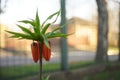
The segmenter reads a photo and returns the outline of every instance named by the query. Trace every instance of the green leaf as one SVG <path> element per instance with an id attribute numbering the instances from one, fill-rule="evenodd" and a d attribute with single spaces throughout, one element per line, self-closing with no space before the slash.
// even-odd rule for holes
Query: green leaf
<path id="1" fill-rule="evenodd" d="M 31 19 L 32 20 L 26 20 L 18 21 L 26 24 L 28 24 L 32 25 L 32 26 L 34 30 L 34 32 L 37 32 L 37 28 L 34 26 L 36 25 L 35 20 Z"/>
<path id="2" fill-rule="evenodd" d="M 17 22 L 19 22 L 26 23 L 24 24 L 29 24 L 33 26 L 35 26 L 35 25 L 34 21 L 35 22 L 32 18 L 31 20 L 22 20 Z"/>
<path id="3" fill-rule="evenodd" d="M 34 34 L 36 42 L 37 41 L 43 42 L 43 38 L 41 34 L 39 36 L 38 34 Z"/>
<path id="4" fill-rule="evenodd" d="M 50 48 L 50 46 L 47 38 L 46 35 L 42 35 L 44 44 L 49 48 Z"/>
<path id="5" fill-rule="evenodd" d="M 45 23 L 56 15 L 57 15 L 57 18 L 56 18 L 54 22 L 53 20 L 53 23 L 56 22 L 56 21 L 60 13 L 60 10 L 56 12 L 51 15 L 43 22 L 42 27 L 43 27 Z"/>
<path id="6" fill-rule="evenodd" d="M 68 36 L 72 34 L 64 34 L 60 32 L 57 31 L 53 33 L 51 32 L 50 32 L 46 34 L 47 38 L 51 38 L 60 37 L 66 38 Z"/>
<path id="7" fill-rule="evenodd" d="M 42 76 L 42 80 L 49 80 L 50 76 L 49 75 L 45 77 Z"/>
<path id="8" fill-rule="evenodd" d="M 45 25 L 42 30 L 42 34 L 46 34 L 45 33 L 50 25 L 52 24 L 50 23 L 49 23 Z"/>
<path id="9" fill-rule="evenodd" d="M 32 36 L 21 33 L 9 31 L 5 31 L 7 32 L 14 35 L 10 36 L 14 38 L 18 38 L 27 39 L 34 40 L 34 36 L 33 38 Z"/>
<path id="10" fill-rule="evenodd" d="M 65 27 L 66 24 L 64 24 L 64 25 L 56 27 L 56 28 L 52 30 L 52 33 L 59 30 L 64 27 Z"/>
<path id="11" fill-rule="evenodd" d="M 56 28 L 51 31 L 54 32 L 61 29 L 63 27 L 56 27 Z"/>
<path id="12" fill-rule="evenodd" d="M 48 75 L 45 79 L 45 80 L 49 80 L 50 76 Z"/>
<path id="13" fill-rule="evenodd" d="M 33 33 L 28 29 L 20 25 L 17 25 L 22 31 L 32 36 L 33 36 Z"/>
<path id="14" fill-rule="evenodd" d="M 39 34 L 40 32 L 40 22 L 38 14 L 38 9 L 36 13 L 35 26 L 37 30 Z"/>
<path id="15" fill-rule="evenodd" d="M 57 15 L 56 19 L 51 23 L 55 23 L 57 21 L 58 17 L 60 14 L 61 10 L 59 10 L 57 14 Z"/>

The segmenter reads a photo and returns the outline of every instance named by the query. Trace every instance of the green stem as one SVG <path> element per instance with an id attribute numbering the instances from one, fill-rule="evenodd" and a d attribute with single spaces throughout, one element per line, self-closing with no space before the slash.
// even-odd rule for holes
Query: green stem
<path id="1" fill-rule="evenodd" d="M 42 80 L 42 44 L 44 44 L 39 42 L 40 50 L 40 58 L 39 63 L 40 67 L 39 71 L 40 69 L 39 73 L 39 77 L 40 79 L 38 80 Z"/>

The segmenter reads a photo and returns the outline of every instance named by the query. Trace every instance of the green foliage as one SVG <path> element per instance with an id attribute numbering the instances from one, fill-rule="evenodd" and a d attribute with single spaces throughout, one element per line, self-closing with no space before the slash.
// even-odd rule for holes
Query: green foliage
<path id="1" fill-rule="evenodd" d="M 109 72 L 110 71 L 106 71 L 99 73 L 94 74 L 96 75 L 88 75 L 83 77 L 83 80 L 120 80 L 120 75 L 119 77 L 120 71 L 119 70 L 117 71 L 116 69 L 115 71 Z"/>
<path id="2" fill-rule="evenodd" d="M 105 68 L 104 71 L 99 72 L 94 74 L 91 73 L 90 75 L 85 75 L 83 78 L 83 80 L 120 80 L 120 64 L 119 63 L 115 63 L 111 62 L 113 63 L 108 63 Z"/>
<path id="3" fill-rule="evenodd" d="M 21 78 L 30 77 L 30 76 L 34 76 L 39 73 L 38 70 L 39 70 L 39 67 L 38 64 L 35 65 L 25 65 L 25 66 L 9 66 L 9 67 L 2 67 L 0 68 L 0 75 L 1 75 L 0 80 L 8 80 L 9 79 L 9 80 L 17 80 L 18 78 L 20 78 L 20 80 L 24 80 L 24 79 L 21 79 Z M 50 73 L 50 72 L 60 71 L 60 64 L 59 63 L 49 63 L 49 64 L 43 64 L 43 73 Z M 94 65 L 94 62 L 86 62 L 86 61 L 83 61 L 83 62 L 80 61 L 80 62 L 76 62 L 76 63 L 70 63 L 70 68 L 72 71 L 74 69 L 82 68 L 82 67 L 88 66 L 88 65 Z M 25 80 L 27 80 L 26 78 Z"/>
<path id="4" fill-rule="evenodd" d="M 26 28 L 25 26 L 17 25 L 23 32 L 23 33 L 16 32 L 10 31 L 6 31 L 11 34 L 12 34 L 11 38 L 25 39 L 37 41 L 45 43 L 46 46 L 49 47 L 50 47 L 49 44 L 48 39 L 57 37 L 61 37 L 65 38 L 69 35 L 71 34 L 64 34 L 59 31 L 59 29 L 63 28 L 61 26 L 57 27 L 52 31 L 50 32 L 46 32 L 47 30 L 51 25 L 51 24 L 55 23 L 58 18 L 58 16 L 59 16 L 61 11 L 60 10 L 56 12 L 51 15 L 41 24 L 40 21 L 39 14 L 38 16 L 38 12 L 37 10 L 35 19 L 32 19 L 19 21 L 20 23 L 29 24 L 32 26 L 33 30 L 32 32 L 31 30 Z M 55 15 L 56 16 L 55 20 L 53 22 L 49 23 L 47 23 L 47 21 L 52 19 Z"/>
<path id="5" fill-rule="evenodd" d="M 0 67 L 0 80 L 18 80 L 16 79 L 25 80 L 20 78 L 24 78 L 30 76 L 34 76 L 39 73 L 39 71 L 38 73 L 39 67 L 37 63 L 36 65 L 32 65 L 18 66 L 12 66 L 6 67 L 8 66 L 4 67 Z M 48 64 L 43 64 L 43 73 L 52 72 L 60 70 L 60 64 L 56 63 L 50 63 Z"/>
<path id="6" fill-rule="evenodd" d="M 49 74 L 46 78 L 42 77 L 42 80 L 49 80 L 49 76 L 50 78 Z"/>

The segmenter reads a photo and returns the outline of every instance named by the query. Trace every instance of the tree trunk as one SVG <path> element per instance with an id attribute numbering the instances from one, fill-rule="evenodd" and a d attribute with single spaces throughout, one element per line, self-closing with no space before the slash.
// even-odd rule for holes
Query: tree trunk
<path id="1" fill-rule="evenodd" d="M 108 49 L 108 14 L 106 5 L 105 0 L 96 0 L 98 8 L 98 36 L 97 51 L 96 58 L 94 59 L 98 62 L 101 62 L 108 61 L 108 57 L 107 53 Z"/>
<path id="2" fill-rule="evenodd" d="M 118 59 L 120 62 L 120 1 L 119 4 L 119 30 L 118 34 L 119 32 L 118 37 L 118 45 L 119 55 L 119 59 Z"/>
<path id="3" fill-rule="evenodd" d="M 0 14 L 4 13 L 5 11 L 5 9 L 7 5 L 6 5 L 8 0 L 0 0 Z"/>

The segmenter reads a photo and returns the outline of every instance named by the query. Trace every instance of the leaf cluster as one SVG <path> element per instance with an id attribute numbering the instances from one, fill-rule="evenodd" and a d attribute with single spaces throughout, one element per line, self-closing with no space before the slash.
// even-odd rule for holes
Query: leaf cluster
<path id="1" fill-rule="evenodd" d="M 50 38 L 61 37 L 65 38 L 69 35 L 71 34 L 67 34 L 61 33 L 59 30 L 64 26 L 59 26 L 55 28 L 50 32 L 47 32 L 48 28 L 53 24 L 55 23 L 58 18 L 59 14 L 60 16 L 61 11 L 60 10 L 56 12 L 51 15 L 47 18 L 46 19 L 41 25 L 40 20 L 38 13 L 38 12 L 37 10 L 35 19 L 31 19 L 19 21 L 20 23 L 29 24 L 32 26 L 33 30 L 34 31 L 32 31 L 24 26 L 20 25 L 16 25 L 23 31 L 23 33 L 10 31 L 6 31 L 11 34 L 12 34 L 11 38 L 25 39 L 37 41 L 44 43 L 47 47 L 51 47 L 49 45 L 48 39 L 49 41 Z M 55 16 L 56 16 L 55 20 L 53 22 L 49 23 L 48 24 L 48 20 L 50 20 Z"/>

